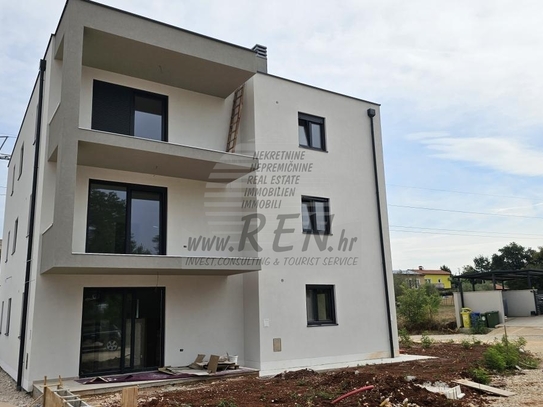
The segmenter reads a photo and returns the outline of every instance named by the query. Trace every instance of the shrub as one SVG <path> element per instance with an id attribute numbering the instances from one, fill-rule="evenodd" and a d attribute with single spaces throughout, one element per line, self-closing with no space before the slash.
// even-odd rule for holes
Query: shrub
<path id="1" fill-rule="evenodd" d="M 407 330 L 415 330 L 425 326 L 429 326 L 433 320 L 439 309 L 441 303 L 441 299 L 435 288 L 430 284 L 425 284 L 425 286 L 420 288 L 404 288 L 402 295 L 398 297 L 398 314 L 404 319 Z"/>
<path id="2" fill-rule="evenodd" d="M 421 338 L 421 343 L 423 348 L 430 348 L 434 342 L 435 341 L 431 338 L 425 333 L 424 333 Z"/>
<path id="3" fill-rule="evenodd" d="M 501 349 L 493 346 L 486 350 L 483 356 L 485 365 L 490 369 L 494 370 L 498 372 L 503 372 L 506 368 L 506 362 L 503 353 Z"/>
<path id="4" fill-rule="evenodd" d="M 472 347 L 472 343 L 471 341 L 467 339 L 463 339 L 461 343 L 462 347 L 465 349 L 471 349 Z"/>
<path id="5" fill-rule="evenodd" d="M 473 381 L 474 381 L 481 384 L 489 384 L 490 382 L 490 378 L 488 372 L 483 368 L 477 368 L 477 367 L 470 370 L 470 375 Z"/>
<path id="6" fill-rule="evenodd" d="M 514 341 L 509 341 L 507 337 L 504 335 L 501 341 L 494 344 L 487 349 L 483 356 L 485 364 L 488 368 L 501 372 L 513 369 L 518 365 L 529 368 L 536 368 L 540 362 L 530 354 L 522 351 L 522 347 L 526 344 L 526 340 L 522 337 Z"/>
<path id="7" fill-rule="evenodd" d="M 403 328 L 398 331 L 399 337 L 399 342 L 402 347 L 409 348 L 413 345 L 413 341 L 410 336 L 408 332 L 405 328 Z"/>

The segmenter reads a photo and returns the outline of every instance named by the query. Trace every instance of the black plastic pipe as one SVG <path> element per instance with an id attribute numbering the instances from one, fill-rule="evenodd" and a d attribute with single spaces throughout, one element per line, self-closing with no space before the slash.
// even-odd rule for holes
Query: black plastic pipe
<path id="1" fill-rule="evenodd" d="M 35 148 L 31 200 L 30 204 L 29 231 L 27 251 L 25 281 L 24 285 L 22 313 L 20 339 L 18 369 L 17 373 L 16 390 L 22 391 L 22 379 L 25 353 L 25 349 L 29 295 L 33 245 L 35 214 L 36 194 L 38 173 L 40 140 L 41 136 L 43 101 L 44 75 L 46 68 L 46 60 L 41 58 L 39 69 L 39 93 L 37 113 L 37 122 L 35 138 Z"/>
<path id="2" fill-rule="evenodd" d="M 393 332 L 391 316 L 391 310 L 388 285 L 388 280 L 386 264 L 386 255 L 385 251 L 382 218 L 381 203 L 379 190 L 378 172 L 377 155 L 375 139 L 374 118 L 376 114 L 376 110 L 372 108 L 367 110 L 367 114 L 370 118 L 373 155 L 374 172 L 376 192 L 377 207 L 378 213 L 381 250 L 381 258 L 382 262 L 384 283 L 386 302 L 389 338 L 390 350 L 391 358 L 394 358 L 394 347 Z"/>

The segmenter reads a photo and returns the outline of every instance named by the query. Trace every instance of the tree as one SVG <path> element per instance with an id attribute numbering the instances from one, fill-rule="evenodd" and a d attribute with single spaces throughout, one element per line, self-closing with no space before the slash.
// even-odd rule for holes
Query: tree
<path id="1" fill-rule="evenodd" d="M 441 303 L 441 298 L 434 286 L 430 284 L 426 284 L 419 289 L 403 287 L 403 294 L 398 297 L 398 314 L 404 319 L 407 330 L 420 330 L 430 325 L 438 311 Z"/>
<path id="2" fill-rule="evenodd" d="M 442 265 L 440 268 L 440 270 L 449 272 L 450 273 L 451 273 L 451 269 L 447 266 L 446 265 Z"/>
<path id="3" fill-rule="evenodd" d="M 521 270 L 527 267 L 535 253 L 534 249 L 524 247 L 513 242 L 498 250 L 499 254 L 493 254 L 491 262 L 491 270 Z"/>

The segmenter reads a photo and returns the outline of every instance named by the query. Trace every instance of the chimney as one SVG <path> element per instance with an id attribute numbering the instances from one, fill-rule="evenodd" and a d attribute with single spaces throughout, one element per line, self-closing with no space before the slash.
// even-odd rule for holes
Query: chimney
<path id="1" fill-rule="evenodd" d="M 259 57 L 263 57 L 261 58 L 267 59 L 267 47 L 259 44 L 256 44 L 252 49 L 256 54 Z"/>
<path id="2" fill-rule="evenodd" d="M 423 266 L 418 266 L 418 267 L 419 270 L 423 270 L 424 269 Z"/>

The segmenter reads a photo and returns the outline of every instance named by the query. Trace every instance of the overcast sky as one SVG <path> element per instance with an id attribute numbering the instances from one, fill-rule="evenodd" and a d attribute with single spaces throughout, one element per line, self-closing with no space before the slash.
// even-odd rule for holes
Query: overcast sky
<path id="1" fill-rule="evenodd" d="M 380 103 L 381 107 L 393 266 L 397 270 L 421 266 L 432 270 L 444 264 L 456 272 L 479 254 L 490 255 L 512 241 L 533 248 L 543 245 L 543 112 L 543 30 L 541 26 L 543 4 L 540 0 L 518 2 L 493 0 L 477 1 L 394 0 L 380 2 L 361 0 L 331 2 L 318 0 L 307 2 L 244 0 L 223 1 L 103 0 L 106 4 L 246 47 L 259 43 L 268 47 L 268 71 L 276 75 Z M 0 135 L 16 136 L 50 35 L 55 29 L 64 4 L 63 0 L 0 0 Z M 7 161 L 0 161 L 0 209 L 4 205 Z M 2 152 L 11 152 L 14 139 L 10 138 Z"/>

